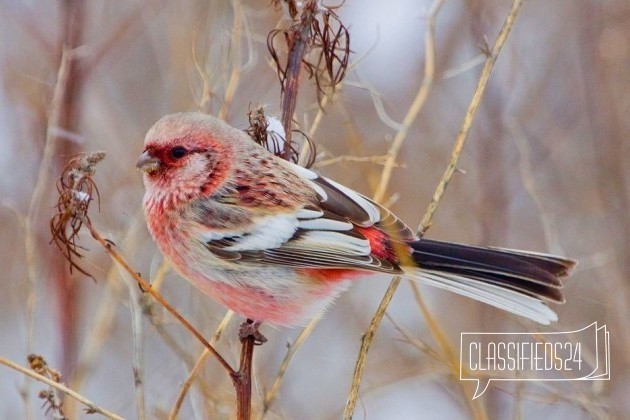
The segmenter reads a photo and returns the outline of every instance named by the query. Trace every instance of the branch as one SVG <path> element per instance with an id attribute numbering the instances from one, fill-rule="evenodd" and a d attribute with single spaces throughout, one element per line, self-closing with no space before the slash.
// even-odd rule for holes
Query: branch
<path id="1" fill-rule="evenodd" d="M 205 347 L 188 376 L 182 385 L 179 393 L 168 417 L 169 420 L 176 420 L 180 409 L 185 397 L 187 394 L 193 382 L 200 371 L 207 357 L 210 353 L 208 349 Z M 234 311 L 228 310 L 220 322 L 211 339 L 210 342 L 214 346 L 234 315 Z"/>
<path id="2" fill-rule="evenodd" d="M 467 136 L 482 98 L 493 67 L 519 12 L 524 0 L 514 0 L 497 38 L 486 61 L 477 86 L 453 148 L 451 159 L 418 228 L 421 237 L 430 226 L 433 215 L 445 191 L 447 185 L 455 171 L 457 163 Z M 366 357 L 375 332 L 399 283 L 400 279 L 396 276 L 390 284 L 373 318 L 367 333 L 364 337 L 357 362 L 347 404 L 344 413 L 344 419 L 350 419 L 354 411 Z M 390 165 L 383 170 L 383 177 L 374 197 L 377 201 L 384 197 L 396 156 L 411 123 L 424 103 L 429 87 L 425 87 L 427 76 L 432 77 L 435 68 L 425 67 L 425 79 L 407 115 L 403 121 L 403 125 L 397 134 L 390 149 Z M 425 62 L 433 66 L 435 53 L 433 44 L 434 20 L 442 1 L 436 0 L 432 6 L 425 38 L 426 52 Z"/>
<path id="3" fill-rule="evenodd" d="M 81 403 L 87 407 L 87 414 L 97 413 L 114 420 L 123 420 L 123 417 L 117 415 L 110 411 L 100 407 L 80 394 L 55 381 L 17 364 L 1 356 L 0 357 L 0 363 L 19 372 L 58 390 L 68 395 Z"/>
<path id="4" fill-rule="evenodd" d="M 426 210 L 422 220 L 418 228 L 418 235 L 423 236 L 430 226 L 433 216 L 446 189 L 454 173 L 466 139 L 475 117 L 477 111 L 483 97 L 489 79 L 495 63 L 502 48 L 506 41 L 520 10 L 524 0 L 514 0 L 509 11 L 507 16 L 483 67 L 478 83 L 466 113 L 452 151 L 451 158 L 439 184 L 435 191 L 431 201 Z"/>
<path id="5" fill-rule="evenodd" d="M 398 153 L 405 139 L 412 124 L 423 107 L 433 84 L 435 72 L 435 44 L 434 40 L 435 26 L 435 18 L 441 7 L 444 0 L 436 0 L 431 7 L 427 19 L 427 27 L 425 33 L 425 68 L 424 77 L 419 89 L 403 121 L 392 142 L 388 155 L 388 159 L 385 165 L 380 182 L 374 194 L 374 200 L 378 202 L 383 200 L 391 178 L 392 171 L 394 167 Z"/>
<path id="6" fill-rule="evenodd" d="M 359 393 L 359 389 L 369 349 L 373 340 L 373 338 L 384 316 L 388 306 L 392 299 L 400 283 L 401 278 L 397 275 L 391 282 L 377 309 L 367 330 L 363 336 L 360 350 L 355 367 L 353 378 L 347 402 L 344 411 L 343 418 L 347 420 L 352 419 Z"/>
<path id="7" fill-rule="evenodd" d="M 231 376 L 235 371 L 229 364 L 192 324 L 186 319 L 159 293 L 150 286 L 152 285 L 131 268 L 121 254 L 117 252 L 111 242 L 108 242 L 91 224 L 84 216 L 80 216 L 84 225 L 89 231 L 92 237 L 99 242 L 112 259 L 116 261 L 138 284 L 143 291 L 150 294 L 155 299 L 203 344 L 224 368 L 225 368 Z"/>
<path id="8" fill-rule="evenodd" d="M 269 410 L 278 393 L 284 377 L 290 363 L 297 352 L 305 342 L 306 340 L 311 334 L 316 326 L 321 320 L 321 316 L 312 319 L 306 327 L 302 329 L 302 330 L 294 342 L 288 347 L 287 352 L 278 370 L 278 372 L 270 390 L 265 395 L 263 401 L 263 412 L 261 417 L 264 417 Z"/>

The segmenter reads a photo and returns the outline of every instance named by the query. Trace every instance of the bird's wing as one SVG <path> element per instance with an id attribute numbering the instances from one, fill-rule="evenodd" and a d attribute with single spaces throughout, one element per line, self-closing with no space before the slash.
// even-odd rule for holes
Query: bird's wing
<path id="1" fill-rule="evenodd" d="M 393 273 L 401 272 L 392 242 L 405 242 L 415 238 L 411 229 L 389 211 L 375 202 L 352 190 L 302 167 L 282 161 L 283 168 L 291 172 L 286 174 L 287 178 L 297 176 L 301 180 L 298 184 L 315 192 L 307 194 L 308 202 L 297 203 L 293 208 L 275 206 L 271 194 L 258 193 L 255 200 L 240 200 L 238 188 L 226 189 L 221 195 L 214 198 L 218 205 L 249 213 L 247 226 L 239 225 L 239 229 L 211 229 L 211 215 L 204 216 L 203 206 L 197 206 L 201 213 L 197 219 L 208 228 L 202 229 L 197 235 L 215 255 L 230 261 L 280 265 L 309 268 L 350 268 Z M 265 184 L 265 174 L 261 173 L 257 179 L 260 184 Z"/>
<path id="2" fill-rule="evenodd" d="M 253 223 L 244 231 L 223 231 L 219 233 L 215 230 L 200 231 L 199 238 L 205 243 L 208 250 L 219 257 L 236 263 L 269 264 L 302 268 L 327 268 L 356 269 L 392 273 L 402 272 L 396 262 L 374 256 L 369 240 L 356 227 L 353 223 L 326 210 L 312 206 L 306 206 L 294 212 L 256 217 Z"/>
<path id="3" fill-rule="evenodd" d="M 321 176 L 310 170 L 294 164 L 286 162 L 290 168 L 308 182 L 311 187 L 317 192 L 319 200 L 318 206 L 334 215 L 345 219 L 361 227 L 369 227 L 374 226 L 386 232 L 391 239 L 406 241 L 415 239 L 415 234 L 409 227 L 390 211 L 379 204 L 357 192 L 336 182 Z"/>

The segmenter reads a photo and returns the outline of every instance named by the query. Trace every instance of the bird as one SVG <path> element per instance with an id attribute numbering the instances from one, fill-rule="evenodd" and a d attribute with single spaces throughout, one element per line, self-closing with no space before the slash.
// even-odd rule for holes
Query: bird
<path id="1" fill-rule="evenodd" d="M 576 264 L 574 260 L 550 254 L 493 247 L 475 246 L 420 237 L 390 210 L 356 191 L 306 168 L 280 158 L 254 142 L 246 133 L 213 116 L 195 111 L 165 115 L 148 130 L 136 168 L 142 172 L 145 189 L 143 207 L 149 232 L 165 258 L 179 274 L 212 299 L 253 322 L 284 326 L 303 325 L 326 310 L 337 297 L 360 278 L 379 273 L 407 277 L 450 291 L 545 325 L 559 319 L 548 303 L 564 303 L 563 280 Z"/>

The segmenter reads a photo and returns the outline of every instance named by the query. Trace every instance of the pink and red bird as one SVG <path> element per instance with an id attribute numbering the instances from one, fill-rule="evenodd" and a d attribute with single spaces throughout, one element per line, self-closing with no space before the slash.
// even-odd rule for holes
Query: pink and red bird
<path id="1" fill-rule="evenodd" d="M 471 246 L 418 238 L 409 227 L 387 209 L 353 190 L 304 168 L 281 159 L 253 142 L 248 135 L 214 117 L 198 113 L 181 113 L 164 116 L 147 132 L 144 150 L 136 165 L 144 174 L 145 193 L 144 208 L 149 231 L 162 252 L 178 273 L 216 301 L 251 320 L 279 325 L 303 324 L 319 314 L 356 280 L 370 273 L 402 275 L 463 295 L 543 324 L 553 322 L 558 318 L 545 302 L 563 303 L 561 278 L 566 277 L 576 262 L 558 256 L 517 250 Z"/>

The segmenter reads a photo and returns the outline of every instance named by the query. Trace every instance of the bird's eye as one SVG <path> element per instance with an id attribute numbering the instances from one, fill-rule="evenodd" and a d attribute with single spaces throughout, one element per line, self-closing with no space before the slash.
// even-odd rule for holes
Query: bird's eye
<path id="1" fill-rule="evenodd" d="M 185 156 L 188 152 L 186 148 L 181 146 L 176 146 L 178 147 L 173 147 L 170 152 L 171 156 L 176 159 L 179 159 Z"/>

